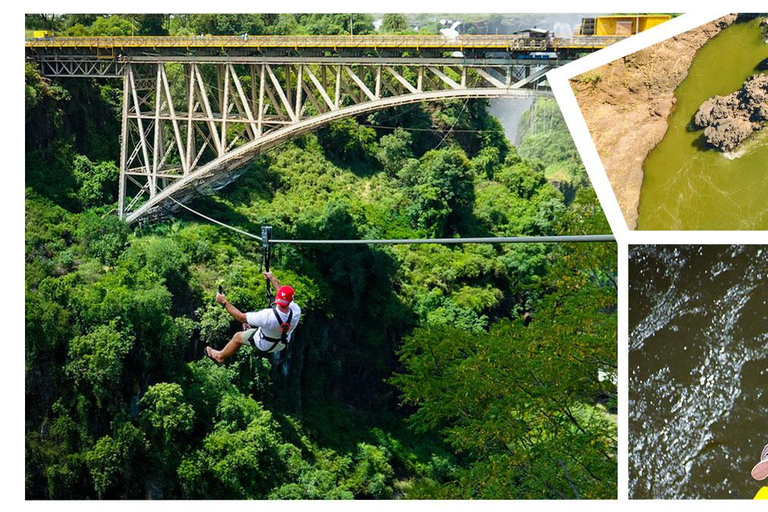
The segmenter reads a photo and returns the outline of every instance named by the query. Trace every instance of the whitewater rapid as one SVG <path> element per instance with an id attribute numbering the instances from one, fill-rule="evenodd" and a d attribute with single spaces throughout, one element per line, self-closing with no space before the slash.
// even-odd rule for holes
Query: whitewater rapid
<path id="1" fill-rule="evenodd" d="M 629 494 L 631 498 L 706 498 L 751 497 L 758 485 L 749 478 L 749 469 L 758 459 L 761 447 L 768 442 L 768 407 L 764 393 L 768 380 L 768 250 L 758 246 L 634 246 L 630 248 L 629 381 Z"/>

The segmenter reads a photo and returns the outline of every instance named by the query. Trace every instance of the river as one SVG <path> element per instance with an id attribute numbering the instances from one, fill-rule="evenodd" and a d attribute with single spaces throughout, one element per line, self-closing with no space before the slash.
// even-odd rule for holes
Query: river
<path id="1" fill-rule="evenodd" d="M 768 129 L 763 130 L 746 142 L 735 154 L 725 155 L 705 145 L 702 130 L 690 131 L 689 126 L 700 105 L 714 95 L 727 95 L 741 88 L 745 79 L 756 72 L 756 65 L 768 56 L 768 46 L 761 35 L 757 19 L 728 27 L 703 46 L 695 57 L 687 77 L 674 92 L 677 102 L 668 120 L 668 129 L 663 139 L 648 156 L 643 167 L 644 175 L 639 204 L 638 229 L 725 229 L 744 230 L 768 229 Z"/>
<path id="2" fill-rule="evenodd" d="M 631 246 L 629 252 L 629 498 L 751 498 L 761 485 L 750 477 L 751 467 L 759 461 L 761 450 L 768 440 L 768 246 Z"/>

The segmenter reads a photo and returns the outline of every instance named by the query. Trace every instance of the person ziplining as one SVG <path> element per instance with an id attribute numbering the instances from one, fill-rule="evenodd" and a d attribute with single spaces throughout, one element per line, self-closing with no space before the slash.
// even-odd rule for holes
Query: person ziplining
<path id="1" fill-rule="evenodd" d="M 301 308 L 293 301 L 294 289 L 290 286 L 283 286 L 268 269 L 263 275 L 276 291 L 274 302 L 269 307 L 256 312 L 243 313 L 231 303 L 227 299 L 221 287 L 215 298 L 216 302 L 223 305 L 227 311 L 234 319 L 243 324 L 245 330 L 237 332 L 222 350 L 216 350 L 209 346 L 204 347 L 205 355 L 218 364 L 222 364 L 227 359 L 236 353 L 242 345 L 249 344 L 262 353 L 273 353 L 284 349 L 290 342 L 301 317 Z"/>
<path id="2" fill-rule="evenodd" d="M 220 287 L 216 298 L 236 320 L 244 324 L 244 331 L 236 333 L 228 344 L 220 352 L 207 345 L 204 350 L 205 355 L 220 365 L 235 353 L 244 343 L 249 343 L 262 352 L 269 353 L 280 351 L 287 346 L 298 323 L 301 313 L 300 307 L 293 302 L 293 289 L 289 286 L 281 286 L 269 270 L 269 262 L 272 244 L 330 244 L 339 245 L 386 244 L 390 245 L 403 244 L 456 244 L 479 243 L 564 243 L 587 242 L 615 242 L 615 237 L 610 234 L 503 237 L 406 239 L 378 239 L 306 240 L 284 239 L 272 239 L 272 226 L 262 226 L 261 237 L 233 227 L 206 216 L 171 198 L 179 206 L 207 220 L 262 242 L 262 262 L 265 270 L 264 275 L 268 282 L 267 289 L 270 282 L 277 291 L 277 298 L 271 306 L 258 312 L 242 313 L 229 302 Z M 529 314 L 525 319 L 526 327 L 530 322 Z"/>

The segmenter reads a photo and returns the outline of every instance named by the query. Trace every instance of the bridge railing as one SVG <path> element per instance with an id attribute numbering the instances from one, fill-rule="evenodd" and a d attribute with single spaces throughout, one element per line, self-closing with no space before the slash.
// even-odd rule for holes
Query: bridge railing
<path id="1" fill-rule="evenodd" d="M 260 48 L 327 48 L 331 49 L 344 48 L 439 48 L 452 49 L 475 48 L 500 49 L 541 49 L 557 47 L 584 47 L 589 48 L 605 46 L 624 38 L 622 37 L 589 37 L 585 36 L 566 38 L 529 38 L 512 35 L 463 35 L 455 37 L 436 35 L 403 36 L 399 35 L 377 35 L 291 36 L 225 36 L 193 35 L 191 36 L 141 36 L 32 38 L 25 41 L 25 46 L 31 48 L 164 48 L 172 47 L 181 48 L 230 48 L 237 47 Z"/>
<path id="2" fill-rule="evenodd" d="M 551 45 L 554 49 L 563 48 L 603 48 L 627 38 L 624 36 L 575 36 L 573 37 L 559 37 L 551 40 Z"/>

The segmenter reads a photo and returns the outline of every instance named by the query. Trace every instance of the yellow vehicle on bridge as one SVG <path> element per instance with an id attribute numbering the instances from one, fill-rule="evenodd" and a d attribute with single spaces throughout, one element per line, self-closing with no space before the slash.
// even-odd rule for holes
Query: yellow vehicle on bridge
<path id="1" fill-rule="evenodd" d="M 647 15 L 613 15 L 599 16 L 595 18 L 583 18 L 580 27 L 576 28 L 575 35 L 582 36 L 630 36 L 649 29 L 669 20 L 673 17 L 668 14 L 649 14 Z"/>

